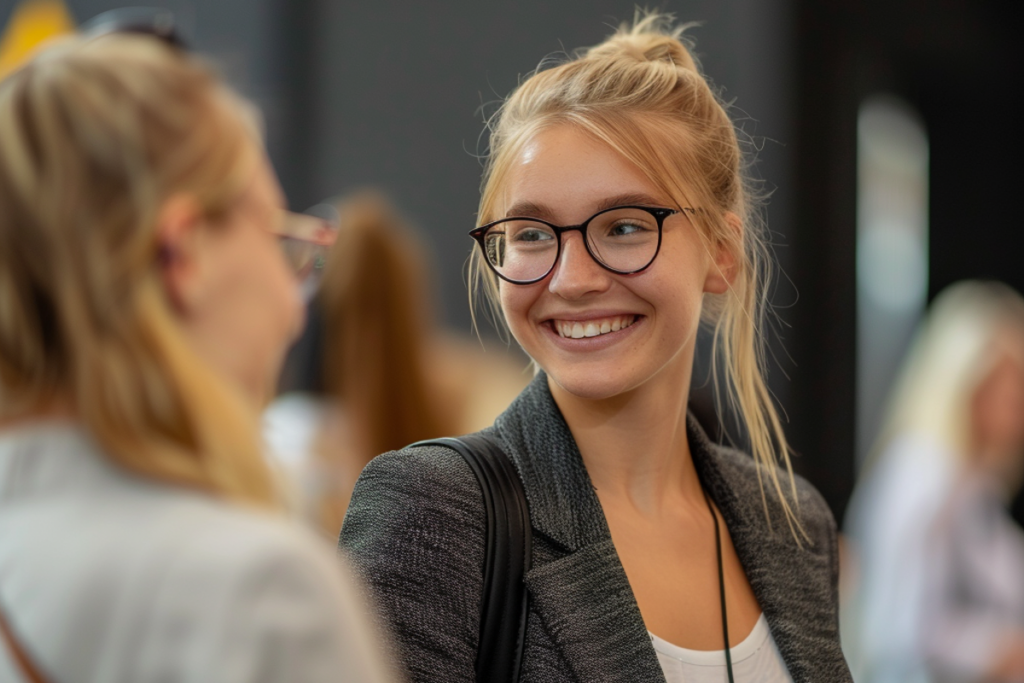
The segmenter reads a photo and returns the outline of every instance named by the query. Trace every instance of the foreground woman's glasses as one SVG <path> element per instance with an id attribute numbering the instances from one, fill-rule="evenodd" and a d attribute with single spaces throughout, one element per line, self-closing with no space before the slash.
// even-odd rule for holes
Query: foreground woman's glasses
<path id="1" fill-rule="evenodd" d="M 327 259 L 327 255 L 337 236 L 339 223 L 336 209 L 328 204 L 319 204 L 303 213 L 282 212 L 282 221 L 274 232 L 281 240 L 281 247 L 287 261 L 299 281 L 302 293 L 307 302 L 315 294 Z"/>
<path id="2" fill-rule="evenodd" d="M 490 268 L 501 278 L 513 284 L 531 284 L 546 278 L 553 270 L 561 252 L 564 232 L 581 231 L 587 251 L 596 262 L 607 270 L 620 274 L 638 273 L 651 265 L 660 250 L 664 220 L 669 216 L 682 212 L 691 214 L 696 211 L 691 208 L 674 209 L 642 206 L 618 206 L 601 211 L 579 225 L 559 226 L 537 218 L 525 217 L 510 217 L 498 220 L 475 229 L 469 233 L 478 243 Z"/>

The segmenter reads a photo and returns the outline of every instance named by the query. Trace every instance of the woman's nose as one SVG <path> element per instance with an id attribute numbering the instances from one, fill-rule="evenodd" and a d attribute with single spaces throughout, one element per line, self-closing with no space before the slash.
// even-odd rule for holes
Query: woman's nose
<path id="1" fill-rule="evenodd" d="M 583 235 L 579 232 L 574 231 L 562 235 L 561 253 L 548 286 L 550 291 L 564 298 L 572 300 L 577 299 L 589 293 L 605 291 L 611 282 L 611 274 L 595 261 L 587 250 Z"/>

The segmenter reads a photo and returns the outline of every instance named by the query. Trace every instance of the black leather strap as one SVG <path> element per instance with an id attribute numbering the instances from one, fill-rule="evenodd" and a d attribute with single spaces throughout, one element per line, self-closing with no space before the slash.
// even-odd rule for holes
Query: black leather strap
<path id="1" fill-rule="evenodd" d="M 466 460 L 480 484 L 487 517 L 487 531 L 480 636 L 476 664 L 477 681 L 481 683 L 517 683 L 520 673 L 528 608 L 528 596 L 523 578 L 530 567 L 532 538 L 527 502 L 520 478 L 508 457 L 491 437 L 478 433 L 456 438 L 444 438 L 419 442 L 412 446 L 440 445 L 455 450 Z"/>

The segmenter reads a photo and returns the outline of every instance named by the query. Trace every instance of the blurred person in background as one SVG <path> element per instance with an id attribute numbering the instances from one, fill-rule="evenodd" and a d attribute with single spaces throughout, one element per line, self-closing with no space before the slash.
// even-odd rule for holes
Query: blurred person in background
<path id="1" fill-rule="evenodd" d="M 851 541 L 850 586 L 844 599 L 844 640 L 857 680 L 864 683 L 1024 681 L 1024 534 L 1007 513 L 1007 503 L 1020 487 L 1024 470 L 1024 298 L 1001 283 L 963 282 L 950 287 L 938 296 L 916 336 L 893 397 L 888 421 L 875 452 L 866 465 L 847 514 L 847 530 Z"/>
<path id="2" fill-rule="evenodd" d="M 390 681 L 346 568 L 315 536 L 283 519 L 276 487 L 261 452 L 257 413 L 272 389 L 284 350 L 302 322 L 298 283 L 278 244 L 280 234 L 301 237 L 282 209 L 282 196 L 263 149 L 253 109 L 198 60 L 155 36 L 118 34 L 73 39 L 51 48 L 0 82 L 0 680 L 66 682 Z"/>
<path id="3" fill-rule="evenodd" d="M 316 299 L 312 302 L 310 334 L 316 337 L 303 351 L 315 355 L 308 367 L 305 391 L 289 391 L 273 402 L 264 415 L 265 432 L 273 455 L 294 483 L 293 502 L 303 516 L 325 535 L 336 539 L 357 477 L 373 456 L 429 438 L 475 431 L 488 425 L 529 380 L 524 367 L 496 350 L 486 350 L 480 344 L 439 330 L 434 323 L 427 249 L 383 194 L 367 188 L 337 201 L 338 236 L 325 262 Z"/>

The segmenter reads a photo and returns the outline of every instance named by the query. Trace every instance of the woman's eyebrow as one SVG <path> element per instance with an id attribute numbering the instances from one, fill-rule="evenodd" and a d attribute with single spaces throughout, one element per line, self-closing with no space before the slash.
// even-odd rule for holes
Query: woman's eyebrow
<path id="1" fill-rule="evenodd" d="M 632 205 L 655 206 L 666 206 L 665 200 L 659 200 L 645 193 L 628 193 L 626 194 L 618 195 L 604 199 L 596 206 L 596 211 L 601 211 L 620 206 Z"/>
<path id="2" fill-rule="evenodd" d="M 522 201 L 514 204 L 510 207 L 506 213 L 506 217 L 520 216 L 542 218 L 549 217 L 553 214 L 548 208 L 543 205 L 528 201 Z"/>
<path id="3" fill-rule="evenodd" d="M 627 193 L 606 198 L 600 201 L 595 207 L 595 213 L 619 206 L 632 205 L 659 206 L 668 205 L 665 201 L 656 199 L 650 195 L 643 193 Z M 506 213 L 506 217 L 522 216 L 526 217 L 549 218 L 554 214 L 547 206 L 529 201 L 520 201 L 511 206 Z"/>

